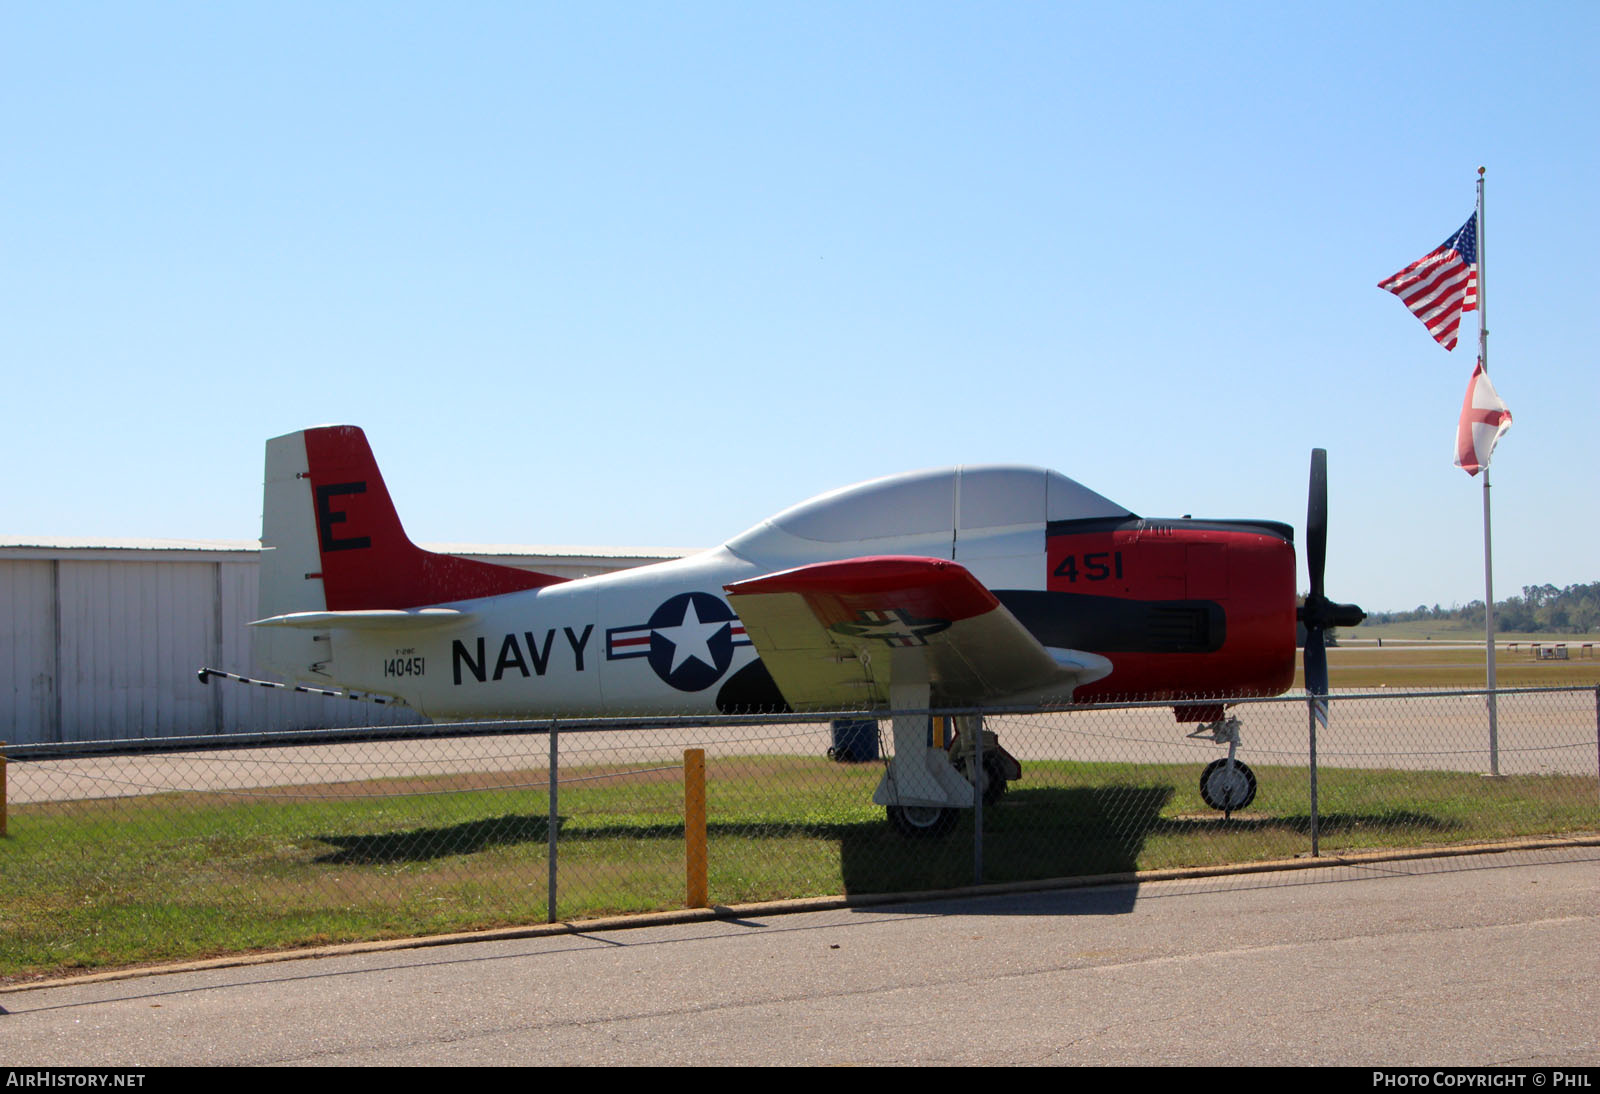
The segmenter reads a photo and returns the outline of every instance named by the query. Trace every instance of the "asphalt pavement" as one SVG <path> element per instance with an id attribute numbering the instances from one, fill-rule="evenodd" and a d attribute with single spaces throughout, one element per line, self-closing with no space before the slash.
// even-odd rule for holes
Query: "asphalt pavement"
<path id="1" fill-rule="evenodd" d="M 1331 866 L 1309 870 L 840 909 L 362 953 L 0 992 L 0 1066 L 657 1064 L 1282 1065 L 1596 1067 L 1600 1053 L 1600 847 Z"/>

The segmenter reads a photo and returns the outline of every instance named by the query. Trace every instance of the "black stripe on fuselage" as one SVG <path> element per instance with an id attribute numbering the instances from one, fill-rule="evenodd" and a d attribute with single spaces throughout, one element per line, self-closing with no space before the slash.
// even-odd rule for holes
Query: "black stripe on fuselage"
<path id="1" fill-rule="evenodd" d="M 994 590 L 994 595 L 1043 646 L 1106 653 L 1130 652 L 1187 654 L 1216 652 L 1226 640 L 1226 613 L 1220 604 L 1207 600 L 1144 601 L 1070 593 L 1033 590 Z"/>

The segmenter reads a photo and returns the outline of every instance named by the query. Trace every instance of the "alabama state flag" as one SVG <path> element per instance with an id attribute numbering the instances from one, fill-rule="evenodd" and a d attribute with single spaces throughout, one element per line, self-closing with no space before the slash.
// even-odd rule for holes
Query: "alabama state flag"
<path id="1" fill-rule="evenodd" d="M 1492 453 L 1499 439 L 1512 425 L 1512 414 L 1497 394 L 1479 359 L 1467 389 L 1457 429 L 1454 464 L 1472 475 L 1487 467 Z"/>

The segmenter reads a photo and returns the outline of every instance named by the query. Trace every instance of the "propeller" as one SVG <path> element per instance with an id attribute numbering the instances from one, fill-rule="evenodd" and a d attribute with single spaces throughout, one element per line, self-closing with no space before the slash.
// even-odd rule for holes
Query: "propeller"
<path id="1" fill-rule="evenodd" d="M 1358 625 L 1367 615 L 1358 605 L 1333 603 L 1324 595 L 1324 577 L 1327 531 L 1327 455 L 1325 449 L 1313 449 L 1311 461 L 1306 531 L 1310 590 L 1303 605 L 1297 610 L 1297 617 L 1306 629 L 1304 652 L 1304 679 L 1307 693 L 1326 697 L 1328 690 L 1328 673 L 1325 632 L 1333 627 Z"/>

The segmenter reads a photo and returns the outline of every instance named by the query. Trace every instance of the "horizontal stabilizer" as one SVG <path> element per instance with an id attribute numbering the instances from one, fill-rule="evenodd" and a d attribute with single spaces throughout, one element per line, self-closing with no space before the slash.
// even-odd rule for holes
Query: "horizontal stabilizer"
<path id="1" fill-rule="evenodd" d="M 274 616 L 250 622 L 253 627 L 280 627 L 321 630 L 337 628 L 343 629 L 413 631 L 449 625 L 464 625 L 473 621 L 474 613 L 448 608 L 424 608 L 411 610 L 379 609 L 340 611 L 303 611 Z"/>

